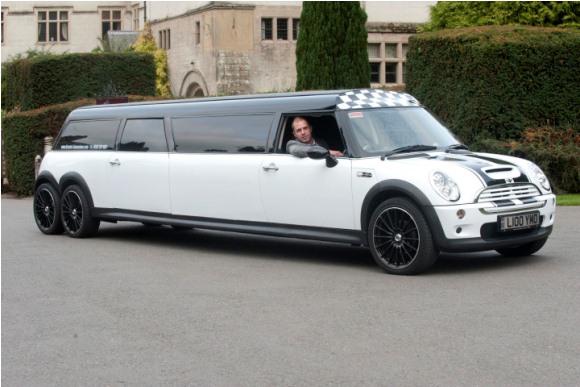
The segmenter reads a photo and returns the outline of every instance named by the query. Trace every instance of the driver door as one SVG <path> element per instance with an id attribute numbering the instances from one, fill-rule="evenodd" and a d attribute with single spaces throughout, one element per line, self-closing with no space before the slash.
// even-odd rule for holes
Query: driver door
<path id="1" fill-rule="evenodd" d="M 260 168 L 260 184 L 262 199 L 267 221 L 273 223 L 344 229 L 354 229 L 354 220 L 351 177 L 352 173 L 351 161 L 345 157 L 338 158 L 338 164 L 332 168 L 327 168 L 325 160 L 315 160 L 308 158 L 300 158 L 286 154 L 273 154 L 264 158 Z"/>

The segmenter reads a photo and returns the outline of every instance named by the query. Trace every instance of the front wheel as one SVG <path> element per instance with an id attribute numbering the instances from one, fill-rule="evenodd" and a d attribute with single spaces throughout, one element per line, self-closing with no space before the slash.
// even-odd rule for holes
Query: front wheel
<path id="1" fill-rule="evenodd" d="M 405 198 L 391 198 L 382 203 L 374 212 L 370 221 L 368 231 L 369 245 L 373 256 L 378 265 L 385 271 L 391 274 L 408 275 L 417 274 L 430 268 L 437 260 L 439 253 L 434 244 L 429 225 L 425 217 L 417 205 Z"/>
<path id="2" fill-rule="evenodd" d="M 543 247 L 546 242 L 548 238 L 547 237 L 542 239 L 518 246 L 509 248 L 497 249 L 497 252 L 504 256 L 513 257 L 519 257 L 528 256 L 533 254 L 538 251 Z"/>
<path id="3" fill-rule="evenodd" d="M 89 205 L 86 196 L 80 187 L 76 185 L 71 185 L 63 193 L 62 197 L 61 214 L 63 225 L 66 232 L 70 237 L 77 238 L 83 238 L 95 235 L 98 230 L 100 224 L 100 220 L 95 218 L 91 215 Z"/>
<path id="4" fill-rule="evenodd" d="M 44 183 L 37 188 L 34 194 L 33 204 L 35 221 L 40 231 L 46 234 L 61 234 L 64 230 L 61 222 L 60 205 L 61 197 L 57 190 L 50 184 Z"/>

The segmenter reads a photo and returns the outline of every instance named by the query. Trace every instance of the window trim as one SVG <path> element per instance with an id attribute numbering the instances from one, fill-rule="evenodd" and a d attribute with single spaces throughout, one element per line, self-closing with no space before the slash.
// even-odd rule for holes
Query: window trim
<path id="1" fill-rule="evenodd" d="M 290 16 L 285 17 L 279 16 L 260 17 L 260 42 L 273 42 L 284 41 L 296 43 L 298 38 L 300 25 L 300 18 L 297 18 Z M 279 37 L 279 29 L 281 21 L 284 21 L 286 26 L 284 39 Z M 272 24 L 267 28 L 265 27 L 264 22 L 268 21 Z M 266 37 L 266 32 L 269 32 L 270 37 Z"/>
<path id="2" fill-rule="evenodd" d="M 71 7 L 45 8 L 40 7 L 35 9 L 36 21 L 36 40 L 37 44 L 68 44 L 70 41 L 70 16 L 72 13 Z M 56 40 L 50 40 L 51 36 L 51 25 L 56 25 L 55 36 Z M 55 13 L 57 19 L 51 19 L 51 13 Z M 45 40 L 40 40 L 41 36 L 41 32 L 44 32 L 44 36 Z M 40 14 L 44 14 L 45 19 L 40 19 Z M 65 19 L 62 19 L 63 12 L 66 15 Z M 44 31 L 40 31 L 42 27 Z"/>
<path id="3" fill-rule="evenodd" d="M 6 16 L 8 12 L 6 9 L 2 9 L 1 12 L 1 44 L 3 45 L 5 42 L 5 14 Z"/>
<path id="4" fill-rule="evenodd" d="M 367 52 L 369 52 L 369 46 L 379 44 L 379 53 L 380 57 L 376 58 L 369 55 L 368 60 L 369 64 L 380 64 L 379 69 L 379 82 L 371 82 L 372 85 L 377 86 L 384 86 L 403 85 L 405 82 L 404 66 L 406 63 L 406 56 L 402 56 L 405 52 L 404 47 L 408 48 L 408 42 L 401 41 L 386 40 L 378 42 L 376 41 L 371 41 L 367 43 Z M 395 75 L 395 82 L 387 82 L 387 67 L 392 64 L 396 64 Z M 387 56 L 387 46 L 391 45 L 395 47 L 395 57 Z"/>
<path id="5" fill-rule="evenodd" d="M 116 7 L 106 7 L 104 8 L 99 8 L 98 11 L 100 16 L 101 30 L 101 34 L 102 38 L 106 37 L 109 31 L 123 31 L 123 24 L 125 15 L 124 13 L 125 9 Z M 103 30 L 103 23 L 109 23 L 109 27 L 105 33 Z M 116 11 L 120 12 L 120 15 L 119 19 L 115 19 L 113 16 Z M 110 18 L 104 19 L 104 12 L 110 12 Z M 119 22 L 119 29 L 115 29 L 113 23 Z"/>

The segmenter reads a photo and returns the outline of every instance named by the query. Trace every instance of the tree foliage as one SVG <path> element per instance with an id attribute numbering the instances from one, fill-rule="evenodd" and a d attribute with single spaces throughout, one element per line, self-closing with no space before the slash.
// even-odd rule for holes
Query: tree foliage
<path id="1" fill-rule="evenodd" d="M 367 15 L 358 2 L 314 2 L 304 2 L 300 22 L 300 31 L 297 43 L 296 52 L 297 83 L 296 90 L 334 89 L 369 87 L 370 83 L 370 66 L 368 62 L 367 43 L 367 32 L 365 26 Z"/>
<path id="2" fill-rule="evenodd" d="M 576 29 L 580 28 L 580 1 L 560 2 L 552 1 L 548 2 L 530 1 L 497 1 L 493 2 L 483 1 L 441 1 L 431 8 L 431 17 L 429 22 L 422 27 L 422 31 L 431 31 L 447 29 L 491 25 L 524 25 L 542 27 L 559 27 Z"/>
<path id="3" fill-rule="evenodd" d="M 158 49 L 151 31 L 151 24 L 146 23 L 136 42 L 132 47 L 134 51 L 149 53 L 153 55 L 156 68 L 156 95 L 166 97 L 171 96 L 168 72 L 167 53 L 162 49 Z"/>

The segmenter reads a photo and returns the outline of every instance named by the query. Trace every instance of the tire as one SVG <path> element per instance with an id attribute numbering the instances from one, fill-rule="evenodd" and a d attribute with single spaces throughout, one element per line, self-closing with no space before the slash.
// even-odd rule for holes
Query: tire
<path id="1" fill-rule="evenodd" d="M 34 193 L 33 204 L 33 209 L 35 221 L 41 232 L 49 235 L 62 234 L 64 230 L 61 220 L 61 210 L 60 212 L 61 199 L 60 194 L 51 184 L 45 183 L 39 186 Z"/>
<path id="2" fill-rule="evenodd" d="M 434 244 L 429 224 L 418 206 L 406 198 L 392 198 L 383 202 L 374 212 L 369 223 L 368 233 L 369 245 L 373 257 L 378 265 L 387 273 L 402 275 L 411 275 L 423 272 L 431 267 L 437 260 L 439 252 Z"/>
<path id="3" fill-rule="evenodd" d="M 71 185 L 62 193 L 61 216 L 65 232 L 71 237 L 76 238 L 84 238 L 94 236 L 97 232 L 100 224 L 100 220 L 95 218 L 91 215 L 88 201 L 82 189 L 77 185 Z"/>
<path id="4" fill-rule="evenodd" d="M 546 242 L 548 238 L 547 237 L 540 240 L 535 241 L 522 245 L 514 247 L 509 248 L 497 249 L 497 252 L 504 256 L 511 257 L 519 257 L 528 256 L 533 254 L 538 251 L 543 247 Z"/>

